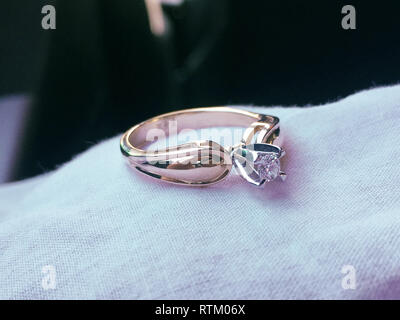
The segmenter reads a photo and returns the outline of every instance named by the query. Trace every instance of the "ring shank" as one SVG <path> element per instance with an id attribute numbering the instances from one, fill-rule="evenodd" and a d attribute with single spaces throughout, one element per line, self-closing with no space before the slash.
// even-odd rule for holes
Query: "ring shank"
<path id="1" fill-rule="evenodd" d="M 279 118 L 251 112 L 244 110 L 226 107 L 208 107 L 182 110 L 161 115 L 145 121 L 131 128 L 122 136 L 120 145 L 123 155 L 127 156 L 130 164 L 139 171 L 156 178 L 175 183 L 189 185 L 205 185 L 215 183 L 226 177 L 232 168 L 230 149 L 226 149 L 217 143 L 210 141 L 195 141 L 182 145 L 154 151 L 143 149 L 152 142 L 146 139 L 150 130 L 157 129 L 162 130 L 165 137 L 169 136 L 172 128 L 176 134 L 185 129 L 199 129 L 213 127 L 246 127 L 241 144 L 248 144 L 258 131 L 257 142 L 273 143 L 278 140 L 279 132 Z M 211 163 L 207 160 L 213 159 Z M 186 159 L 190 159 L 188 164 Z"/>
<path id="2" fill-rule="evenodd" d="M 209 108 L 203 108 L 189 109 L 173 112 L 158 116 L 143 122 L 132 128 L 128 133 L 127 142 L 129 143 L 128 147 L 139 150 L 149 142 L 145 139 L 149 130 L 156 129 L 162 129 L 168 137 L 170 133 L 170 121 L 174 121 L 177 125 L 176 130 L 178 132 L 185 129 L 199 129 L 213 127 L 247 127 L 256 122 L 270 123 L 273 127 L 280 121 L 275 117 L 263 115 L 239 109 L 224 107 L 211 107 Z"/>

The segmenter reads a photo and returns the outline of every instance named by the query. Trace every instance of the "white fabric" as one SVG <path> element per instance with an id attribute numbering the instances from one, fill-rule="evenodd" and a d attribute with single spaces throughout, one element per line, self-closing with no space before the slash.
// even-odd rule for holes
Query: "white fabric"
<path id="1" fill-rule="evenodd" d="M 324 106 L 301 108 L 257 108 L 258 111 L 281 117 L 287 155 L 283 165 L 289 176 L 285 182 L 273 182 L 260 189 L 248 184 L 237 175 L 232 175 L 222 183 L 204 188 L 190 188 L 162 183 L 133 171 L 127 166 L 119 151 L 119 136 L 102 142 L 51 173 L 29 180 L 0 186 L 0 298 L 45 299 L 165 299 L 258 299 L 281 298 L 295 299 L 338 298 L 349 299 L 372 298 L 400 298 L 400 85 L 366 91 Z M 354 266 L 356 288 L 344 290 L 341 281 L 346 275 L 341 272 L 344 265 Z M 49 273 L 42 273 L 42 268 L 49 265 L 53 268 L 54 289 L 45 290 L 41 281 Z"/>

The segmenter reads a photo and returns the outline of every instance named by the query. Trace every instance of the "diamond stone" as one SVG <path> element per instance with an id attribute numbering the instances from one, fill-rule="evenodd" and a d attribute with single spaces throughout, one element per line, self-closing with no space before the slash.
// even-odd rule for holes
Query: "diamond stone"
<path id="1" fill-rule="evenodd" d="M 255 169 L 258 173 L 261 178 L 266 180 L 268 182 L 272 181 L 278 177 L 280 172 L 280 161 L 277 154 L 273 153 L 259 153 L 255 161 L 254 162 L 254 167 Z"/>
<path id="2" fill-rule="evenodd" d="M 265 182 L 269 182 L 279 177 L 284 181 L 286 174 L 280 170 L 280 158 L 286 153 L 281 149 L 274 145 L 263 143 L 255 143 L 257 144 L 252 144 L 240 146 L 232 151 L 232 158 L 236 171 L 246 180 L 250 183 L 257 186 L 262 186 Z"/>

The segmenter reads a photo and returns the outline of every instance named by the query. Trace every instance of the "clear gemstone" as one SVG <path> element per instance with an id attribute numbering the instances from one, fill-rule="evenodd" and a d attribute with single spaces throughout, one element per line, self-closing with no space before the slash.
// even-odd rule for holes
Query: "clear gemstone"
<path id="1" fill-rule="evenodd" d="M 279 176 L 280 170 L 280 161 L 278 156 L 274 153 L 261 153 L 263 154 L 259 154 L 254 162 L 254 167 L 255 169 L 258 173 L 261 178 L 267 180 L 265 181 L 269 182 L 275 179 Z"/>

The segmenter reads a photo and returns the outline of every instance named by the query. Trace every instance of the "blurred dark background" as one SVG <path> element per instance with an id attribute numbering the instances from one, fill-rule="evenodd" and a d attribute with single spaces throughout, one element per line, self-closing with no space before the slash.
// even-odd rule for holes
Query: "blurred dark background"
<path id="1" fill-rule="evenodd" d="M 121 133 L 136 123 L 161 113 L 185 107 L 237 104 L 274 105 L 293 105 L 322 104 L 370 87 L 397 83 L 400 78 L 399 8 L 398 1 L 287 1 L 187 0 L 177 5 L 163 4 L 161 17 L 155 6 L 146 5 L 145 0 L 34 0 L 3 1 L 0 5 L 0 95 L 4 99 L 0 103 L 0 168 L 2 181 L 16 180 L 46 172 L 103 139 Z M 342 7 L 347 4 L 355 6 L 357 14 L 357 30 L 345 30 L 341 28 Z M 56 7 L 56 30 L 45 30 L 41 28 L 42 7 L 48 3 Z M 151 28 L 150 21 L 158 23 L 158 28 Z"/>

